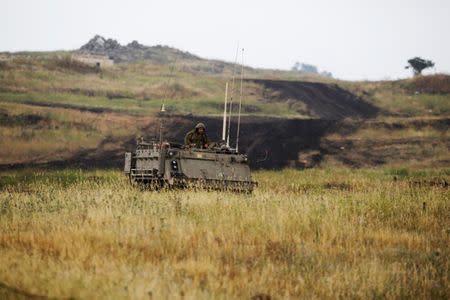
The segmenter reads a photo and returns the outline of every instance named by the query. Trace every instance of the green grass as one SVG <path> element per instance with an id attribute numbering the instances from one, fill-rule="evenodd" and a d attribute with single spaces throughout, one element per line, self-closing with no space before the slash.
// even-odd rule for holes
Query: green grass
<path id="1" fill-rule="evenodd" d="M 40 93 L 15 94 L 9 93 L 0 93 L 0 101 L 10 103 L 34 104 L 39 106 L 40 102 L 49 105 L 57 105 L 59 104 L 69 108 L 91 108 L 106 109 L 112 111 L 125 112 L 137 115 L 143 115 L 148 114 L 151 112 L 157 112 L 161 104 L 159 101 L 148 101 L 122 98 L 118 99 L 109 99 L 106 97 L 93 97 L 80 95 L 57 93 L 52 94 Z"/>
<path id="2" fill-rule="evenodd" d="M 230 80 L 229 70 L 221 74 L 204 73 L 194 65 L 181 63 L 172 73 L 171 66 L 141 62 L 119 65 L 97 72 L 90 69 L 52 55 L 44 56 L 37 56 L 31 59 L 20 58 L 4 63 L 0 70 L 0 101 L 19 102 L 30 101 L 79 105 L 85 107 L 104 108 L 141 115 L 154 113 L 158 111 L 163 99 L 167 98 L 167 107 L 180 114 L 209 115 L 217 115 L 221 113 L 220 106 L 223 102 L 225 82 Z M 450 111 L 449 98 L 448 94 L 432 94 L 422 93 L 415 95 L 411 89 L 416 81 L 408 80 L 393 82 L 349 82 L 317 77 L 310 77 L 283 71 L 248 69 L 246 74 L 247 78 L 261 78 L 314 81 L 337 84 L 353 92 L 381 108 L 384 112 L 412 116 L 437 115 L 448 115 Z M 285 103 L 269 103 L 260 101 L 263 97 L 261 86 L 245 81 L 244 86 L 244 102 L 257 108 L 253 115 L 280 117 L 306 117 L 296 112 Z M 238 99 L 239 83 L 237 81 L 235 99 Z M 199 60 L 198 64 L 203 65 L 208 63 Z"/>
<path id="3" fill-rule="evenodd" d="M 40 104 L 60 106 L 77 109 L 102 109 L 139 116 L 153 115 L 159 111 L 162 103 L 162 99 L 145 100 L 125 98 L 110 98 L 98 96 L 88 96 L 60 93 L 24 93 L 0 93 L 0 102 L 7 103 L 16 103 L 42 105 Z M 173 113 L 182 114 L 186 114 L 203 115 L 218 116 L 224 113 L 222 108 L 223 100 L 218 98 L 207 98 L 199 97 L 194 99 L 166 99 L 166 107 Z M 257 116 L 286 117 L 302 117 L 291 110 L 287 103 L 275 103 L 273 104 L 260 102 L 254 99 L 248 99 L 244 105 L 253 107 L 252 115 Z M 237 109 L 237 103 L 235 102 L 235 109 Z"/>
<path id="4" fill-rule="evenodd" d="M 450 114 L 450 99 L 449 94 L 434 94 L 420 93 L 416 94 L 410 89 L 411 81 L 414 82 L 414 78 L 409 80 L 380 82 L 341 82 L 340 84 L 354 93 L 371 102 L 385 112 L 389 114 L 409 116 L 441 116 Z"/>
<path id="5" fill-rule="evenodd" d="M 395 94 L 388 92 L 380 92 L 375 95 L 375 103 L 384 108 L 388 108 L 392 112 L 411 116 L 424 115 L 450 115 L 449 95 L 433 95 L 425 94 L 411 95 L 399 93 L 400 94 Z"/>
<path id="6" fill-rule="evenodd" d="M 4 172 L 1 174 L 0 181 L 0 190 L 13 189 L 18 189 L 16 188 L 44 185 L 50 185 L 64 188 L 92 180 L 103 183 L 111 182 L 117 182 L 121 180 L 122 174 L 118 172 L 114 171 L 103 170 L 87 171 L 79 169 L 70 169 L 50 171 L 40 170 L 34 170 L 24 170 Z"/>

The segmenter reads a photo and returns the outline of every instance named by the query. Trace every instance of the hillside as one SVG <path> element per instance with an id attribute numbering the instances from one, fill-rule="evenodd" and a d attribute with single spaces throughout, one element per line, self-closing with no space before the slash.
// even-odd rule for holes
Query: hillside
<path id="1" fill-rule="evenodd" d="M 48 167 L 120 167 L 123 150 L 132 148 L 137 136 L 154 137 L 159 124 L 158 111 L 165 97 L 167 110 L 165 136 L 179 142 L 197 120 L 206 121 L 211 138 L 219 138 L 225 81 L 231 83 L 232 63 L 205 60 L 189 53 L 162 46 L 147 47 L 133 42 L 125 46 L 97 37 L 74 52 L 12 54 L 0 62 L 0 163 L 2 168 L 35 166 Z M 349 82 L 286 71 L 245 68 L 242 139 L 242 149 L 252 157 L 253 166 L 262 168 L 307 167 L 322 163 L 342 164 L 353 166 L 401 165 L 422 166 L 450 166 L 450 158 L 448 154 L 450 112 L 449 75 L 427 76 L 397 81 L 365 82 Z M 117 63 L 110 67 L 99 68 L 72 58 L 79 52 L 107 55 Z M 240 85 L 236 83 L 234 94 L 235 102 L 238 97 Z M 232 130 L 236 128 L 233 121 Z"/>

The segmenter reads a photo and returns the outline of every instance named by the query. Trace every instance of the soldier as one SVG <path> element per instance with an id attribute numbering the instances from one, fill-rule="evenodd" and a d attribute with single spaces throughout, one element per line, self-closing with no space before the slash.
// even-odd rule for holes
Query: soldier
<path id="1" fill-rule="evenodd" d="M 185 145 L 192 147 L 195 147 L 200 149 L 204 149 L 208 148 L 209 144 L 209 140 L 206 134 L 206 128 L 204 124 L 203 123 L 199 123 L 194 127 L 196 128 L 187 133 L 185 137 Z"/>

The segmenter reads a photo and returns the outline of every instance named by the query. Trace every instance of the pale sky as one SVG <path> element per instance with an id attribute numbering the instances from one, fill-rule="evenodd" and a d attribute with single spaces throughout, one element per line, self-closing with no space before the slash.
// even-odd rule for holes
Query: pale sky
<path id="1" fill-rule="evenodd" d="M 450 73 L 450 0 L 308 0 L 248 1 L 176 0 L 168 1 L 144 0 L 110 1 L 80 0 L 75 1 L 59 0 L 0 0 L 0 51 L 70 50 L 78 48 L 96 34 L 116 39 L 123 44 L 136 40 L 145 45 L 164 44 L 184 50 L 202 57 L 233 61 L 237 42 L 245 49 L 245 64 L 255 67 L 290 69 L 296 61 L 317 65 L 319 69 L 332 72 L 334 76 L 341 79 L 360 80 L 394 79 L 410 76 L 410 71 L 404 69 L 407 59 L 417 56 L 433 60 L 437 66 L 427 73 L 441 72 Z"/>

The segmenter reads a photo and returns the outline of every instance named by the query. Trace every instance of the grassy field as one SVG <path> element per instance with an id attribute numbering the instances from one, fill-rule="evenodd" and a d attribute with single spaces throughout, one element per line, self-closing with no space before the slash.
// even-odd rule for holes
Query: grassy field
<path id="1" fill-rule="evenodd" d="M 61 298 L 134 299 L 156 298 L 221 299 L 247 298 L 264 293 L 275 298 L 351 298 L 366 299 L 391 298 L 448 299 L 450 295 L 450 213 L 449 169 L 365 169 L 329 168 L 325 167 L 307 170 L 259 171 L 254 176 L 260 185 L 252 195 L 196 191 L 173 191 L 151 192 L 131 188 L 121 173 L 114 171 L 8 171 L 0 174 L 0 298 L 17 298 L 34 295 Z"/>
<path id="2" fill-rule="evenodd" d="M 396 116 L 412 117 L 425 116 L 448 116 L 450 113 L 449 95 L 450 77 L 443 75 L 434 75 L 395 81 L 359 82 L 339 82 L 340 85 L 358 95 L 383 110 L 384 114 Z"/>
<path id="3" fill-rule="evenodd" d="M 9 61 L 0 61 L 0 165 L 27 163 L 31 164 L 68 159 L 84 151 L 97 149 L 102 146 L 102 151 L 115 147 L 121 153 L 120 145 L 142 135 L 154 135 L 156 131 L 150 129 L 162 102 L 166 98 L 166 109 L 174 115 L 219 116 L 223 111 L 223 99 L 225 82 L 230 80 L 232 70 L 227 67 L 223 73 L 208 73 L 208 61 L 179 63 L 171 73 L 171 65 L 138 62 L 129 64 L 119 64 L 101 71 L 70 59 L 67 52 L 17 56 Z M 337 84 L 376 106 L 380 111 L 377 121 L 393 120 L 397 123 L 408 124 L 410 118 L 427 120 L 435 117 L 444 119 L 450 117 L 449 87 L 449 76 L 440 75 L 390 82 L 348 82 L 322 77 L 310 77 L 293 72 L 247 68 L 245 75 L 251 78 L 262 78 L 313 81 Z M 422 140 L 420 147 L 434 147 L 426 153 L 434 162 L 439 155 L 439 161 L 447 161 L 448 133 L 432 128 L 422 127 L 419 131 L 415 128 L 391 129 L 367 128 L 351 134 L 334 134 L 330 139 L 345 139 L 355 141 L 396 139 L 405 137 Z M 255 117 L 275 117 L 285 119 L 297 118 L 302 119 L 312 118 L 297 108 L 305 104 L 285 99 L 278 101 L 269 101 L 262 85 L 245 81 L 243 114 Z M 109 140 L 109 148 L 105 149 L 102 144 Z M 405 160 L 419 152 L 415 150 Z M 239 96 L 236 89 L 235 100 Z"/>
<path id="4" fill-rule="evenodd" d="M 319 142 L 325 157 L 318 168 L 305 170 L 257 171 L 254 177 L 260 184 L 253 195 L 198 191 L 164 191 L 156 193 L 132 188 L 120 172 L 103 170 L 94 171 L 68 170 L 57 171 L 21 170 L 0 172 L 0 298 L 12 299 L 44 296 L 52 298 L 140 299 L 147 298 L 238 299 L 267 294 L 274 298 L 373 298 L 450 298 L 450 192 L 447 185 L 450 180 L 447 124 L 450 113 L 448 76 L 432 76 L 391 82 L 348 82 L 316 77 L 312 78 L 285 71 L 245 69 L 247 77 L 325 82 L 339 85 L 381 109 L 377 118 L 369 120 L 343 120 Z M 83 157 L 99 151 L 97 159 L 108 159 L 112 153 L 122 153 L 125 145 L 137 137 L 154 133 L 157 112 L 164 97 L 171 114 L 213 116 L 221 114 L 225 82 L 231 77 L 231 68 L 220 74 L 211 72 L 208 60 L 193 64 L 183 63 L 171 74 L 169 65 L 138 63 L 119 65 L 101 71 L 67 59 L 67 53 L 26 56 L 0 63 L 0 163 L 5 171 L 12 164 L 37 164 L 71 159 L 79 154 Z M 295 111 L 290 101 L 265 101 L 263 87 L 246 81 L 244 113 L 252 116 L 286 118 L 310 118 Z M 376 168 L 349 169 L 347 166 L 385 166 Z M 311 155 L 321 154 L 316 148 Z"/>
<path id="5" fill-rule="evenodd" d="M 206 74 L 187 68 L 182 64 L 175 69 L 169 65 L 158 65 L 146 63 L 136 63 L 119 65 L 99 71 L 66 58 L 51 57 L 44 59 L 17 59 L 7 62 L 0 62 L 0 102 L 7 102 L 40 105 L 62 105 L 74 108 L 102 108 L 110 111 L 125 112 L 134 115 L 151 115 L 159 111 L 163 98 L 168 102 L 167 107 L 171 112 L 181 114 L 218 115 L 224 112 L 222 106 L 225 89 L 225 82 L 230 80 L 230 74 L 226 73 L 219 75 Z M 251 106 L 253 115 L 293 117 L 297 114 L 291 111 L 287 104 L 274 104 L 258 101 L 261 96 L 262 91 L 260 86 L 245 81 L 245 106 Z M 238 83 L 235 83 L 234 99 L 238 97 Z"/>
<path id="6" fill-rule="evenodd" d="M 159 111 L 163 98 L 167 99 L 167 107 L 176 114 L 219 115 L 224 111 L 222 106 L 225 82 L 231 80 L 231 69 L 218 74 L 203 72 L 208 61 L 200 61 L 196 65 L 180 62 L 175 66 L 142 62 L 116 65 L 99 71 L 94 68 L 72 60 L 68 54 L 48 54 L 47 56 L 19 57 L 7 62 L 0 62 L 0 103 L 8 102 L 25 104 L 67 106 L 75 108 L 90 108 L 129 113 L 135 115 L 150 115 Z M 249 78 L 311 81 L 335 84 L 351 91 L 380 108 L 384 113 L 406 116 L 450 115 L 449 96 L 449 78 L 443 75 L 430 76 L 424 80 L 419 78 L 399 81 L 352 82 L 285 71 L 254 69 L 246 68 L 245 77 Z M 274 102 L 260 101 L 264 98 L 262 86 L 249 82 L 244 82 L 244 95 L 245 105 L 250 108 L 252 115 L 294 118 L 305 118 L 306 116 L 297 112 L 287 102 Z M 234 96 L 238 99 L 239 83 L 236 82 Z"/>
<path id="7" fill-rule="evenodd" d="M 0 164 L 27 162 L 38 162 L 66 158 L 83 149 L 95 149 L 105 138 L 118 139 L 134 138 L 139 135 L 143 126 L 148 126 L 150 121 L 147 117 L 133 117 L 129 115 L 112 112 L 98 113 L 62 108 L 33 106 L 9 102 L 5 103 L 0 103 Z M 117 146 L 121 144 L 116 142 Z"/>

